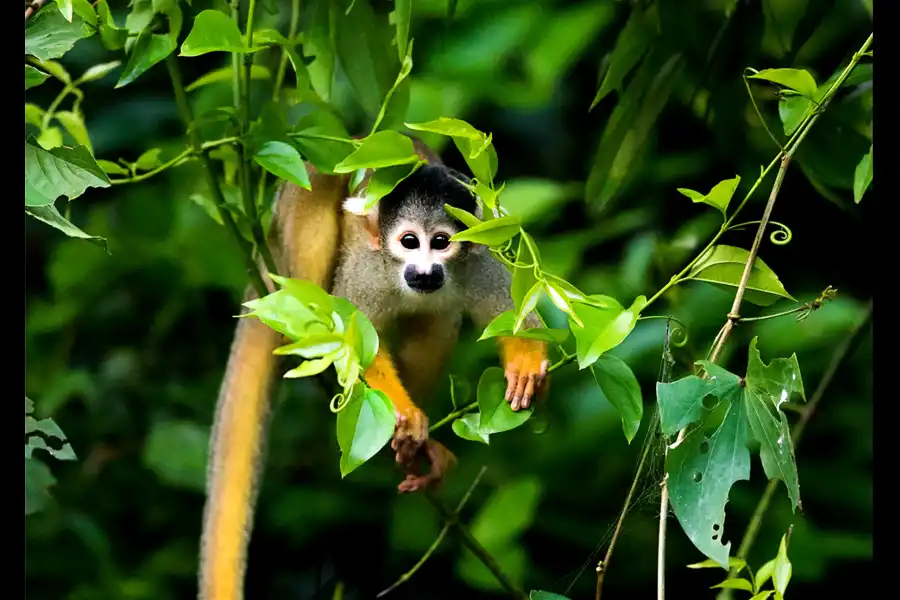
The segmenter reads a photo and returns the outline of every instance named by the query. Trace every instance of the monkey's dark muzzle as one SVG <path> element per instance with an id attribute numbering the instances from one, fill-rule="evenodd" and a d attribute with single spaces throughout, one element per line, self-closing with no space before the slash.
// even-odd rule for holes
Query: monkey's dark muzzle
<path id="1" fill-rule="evenodd" d="M 438 290 L 443 286 L 444 280 L 443 268 L 439 265 L 433 265 L 429 273 L 419 273 L 414 266 L 409 265 L 404 272 L 404 278 L 409 288 L 419 293 L 429 293 Z"/>

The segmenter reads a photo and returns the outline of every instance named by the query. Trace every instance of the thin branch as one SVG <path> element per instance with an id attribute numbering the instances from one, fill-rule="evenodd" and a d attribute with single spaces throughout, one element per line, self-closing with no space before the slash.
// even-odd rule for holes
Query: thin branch
<path id="1" fill-rule="evenodd" d="M 110 179 L 110 183 L 115 184 L 124 184 L 141 182 L 150 178 L 172 167 L 177 166 L 187 159 L 200 153 L 192 147 L 188 147 L 177 156 L 156 168 L 147 172 L 127 178 L 116 178 Z M 203 143 L 201 147 L 201 152 L 223 145 L 234 143 L 240 139 L 236 137 L 229 137 Z"/>
<path id="2" fill-rule="evenodd" d="M 808 404 L 801 411 L 801 415 L 791 432 L 791 439 L 796 450 L 808 423 L 815 412 L 828 387 L 845 359 L 853 353 L 860 342 L 872 315 L 873 303 L 871 299 L 867 305 L 862 319 L 854 327 L 835 350 L 825 372 Z M 768 484 L 756 507 L 737 551 L 737 557 L 746 560 L 761 526 L 762 520 L 779 485 L 779 479 L 771 479 Z M 717 600 L 724 600 L 731 595 L 724 590 L 718 595 Z M 729 573 L 729 579 L 737 575 L 736 569 Z"/>
<path id="3" fill-rule="evenodd" d="M 528 595 L 507 577 L 500 568 L 491 554 L 487 552 L 461 521 L 457 515 L 449 510 L 430 488 L 426 488 L 425 495 L 441 515 L 444 521 L 454 525 L 464 544 L 491 572 L 504 589 L 514 597 L 523 600 L 528 600 Z"/>
<path id="4" fill-rule="evenodd" d="M 445 522 L 444 526 L 435 540 L 418 562 L 408 571 L 399 577 L 396 582 L 387 588 L 377 594 L 376 598 L 380 598 L 392 591 L 411 578 L 433 553 L 434 553 L 448 533 L 451 526 L 451 522 Z M 457 518 L 465 506 L 475 488 L 480 481 L 487 469 L 483 466 L 464 495 L 454 512 Z"/>
<path id="5" fill-rule="evenodd" d="M 451 413 L 434 424 L 429 427 L 429 432 L 431 432 L 471 411 L 476 409 L 478 406 L 477 400 L 458 410 Z"/>
<path id="6" fill-rule="evenodd" d="M 226 207 L 224 196 L 211 166 L 208 155 L 208 150 L 204 150 L 201 138 L 193 123 L 193 114 L 185 90 L 180 70 L 174 55 L 170 54 L 165 60 L 173 88 L 180 115 L 187 130 L 191 146 L 201 163 L 210 190 L 222 221 L 241 249 L 251 282 L 257 293 L 261 297 L 267 294 L 268 290 L 260 274 L 253 257 L 252 249 L 242 236 L 231 214 Z"/>
<path id="7" fill-rule="evenodd" d="M 25 22 L 46 3 L 46 0 L 35 0 L 31 2 L 25 10 Z"/>

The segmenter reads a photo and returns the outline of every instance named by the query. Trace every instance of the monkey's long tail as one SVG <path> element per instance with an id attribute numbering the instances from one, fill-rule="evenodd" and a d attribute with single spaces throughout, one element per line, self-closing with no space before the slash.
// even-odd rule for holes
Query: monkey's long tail
<path id="1" fill-rule="evenodd" d="M 248 541 L 253 523 L 253 516 L 267 434 L 270 408 L 270 393 L 277 359 L 272 353 L 279 343 L 279 334 L 254 318 L 240 318 L 237 326 L 219 395 L 210 440 L 210 454 L 207 475 L 207 496 L 204 511 L 200 555 L 199 600 L 238 600 L 242 598 Z"/>

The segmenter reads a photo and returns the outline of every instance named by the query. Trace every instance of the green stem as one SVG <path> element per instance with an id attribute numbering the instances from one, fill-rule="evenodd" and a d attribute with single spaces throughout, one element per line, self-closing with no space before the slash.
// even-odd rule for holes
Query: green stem
<path id="1" fill-rule="evenodd" d="M 285 49 L 282 49 L 280 60 L 273 91 L 273 100 L 277 102 L 280 96 L 280 92 L 284 81 L 289 55 Z M 300 8 L 300 0 L 291 0 L 291 13 L 288 39 L 289 43 L 294 44 L 299 24 Z"/>
<path id="2" fill-rule="evenodd" d="M 446 522 L 435 540 L 416 564 L 408 571 L 399 577 L 396 582 L 376 595 L 376 598 L 380 598 L 392 591 L 411 578 L 427 560 L 434 553 L 448 533 L 452 523 Z M 468 501 L 472 493 L 486 471 L 486 467 L 482 467 L 463 497 L 454 512 L 457 518 Z"/>
<path id="3" fill-rule="evenodd" d="M 528 600 L 528 595 L 507 577 L 500 568 L 491 554 L 487 552 L 460 520 L 458 515 L 452 512 L 441 502 L 430 488 L 426 488 L 425 495 L 432 504 L 438 510 L 445 522 L 455 526 L 464 544 L 491 572 L 504 589 L 514 597 L 523 600 Z"/>
<path id="4" fill-rule="evenodd" d="M 75 89 L 72 84 L 66 84 L 47 109 L 43 116 L 41 129 L 43 130 L 47 128 L 55 113 L 59 106 L 69 93 L 73 92 Z"/>
<path id="5" fill-rule="evenodd" d="M 189 157 L 198 154 L 192 147 L 186 149 L 174 158 L 154 169 L 141 174 L 128 178 L 110 179 L 111 184 L 123 184 L 140 182 L 150 178 L 172 167 L 176 166 Z M 203 143 L 200 150 L 203 151 L 227 144 L 234 143 L 240 139 L 236 137 L 229 137 Z"/>
<path id="6" fill-rule="evenodd" d="M 433 431 L 469 412 L 476 409 L 478 405 L 477 401 L 471 403 L 460 409 L 449 414 L 448 415 L 429 427 L 429 432 Z"/>
<path id="7" fill-rule="evenodd" d="M 777 313 L 756 317 L 746 318 L 748 317 L 740 317 L 739 322 L 751 322 L 767 320 L 777 318 L 806 310 L 812 307 L 812 303 L 808 303 L 798 307 Z"/>
<path id="8" fill-rule="evenodd" d="M 179 67 L 173 53 L 166 58 L 166 64 L 172 84 L 179 112 L 187 131 L 192 149 L 196 152 L 203 168 L 206 179 L 219 213 L 220 218 L 241 249 L 245 259 L 245 263 L 250 280 L 259 297 L 266 295 L 268 291 L 253 258 L 252 249 L 242 236 L 231 214 L 226 207 L 225 199 L 209 160 L 208 151 L 203 149 L 203 144 L 198 131 L 193 125 L 193 114 L 185 90 Z"/>
<path id="9" fill-rule="evenodd" d="M 362 143 L 361 140 L 357 140 L 349 138 L 344 138 L 337 136 L 333 136 L 322 134 L 315 134 L 303 132 L 295 132 L 287 134 L 291 137 L 300 137 L 304 138 L 338 142 L 350 144 L 355 146 L 359 146 Z"/>

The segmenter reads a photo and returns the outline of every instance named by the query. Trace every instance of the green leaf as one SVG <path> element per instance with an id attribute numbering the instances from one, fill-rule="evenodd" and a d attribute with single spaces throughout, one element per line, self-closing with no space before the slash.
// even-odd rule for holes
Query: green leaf
<path id="1" fill-rule="evenodd" d="M 409 100 L 409 83 L 407 79 L 413 67 L 412 55 L 413 45 L 409 43 L 406 54 L 401 60 L 401 67 L 393 84 L 387 92 L 372 127 L 373 132 L 379 129 L 387 117 L 386 129 L 394 127 L 397 122 L 402 122 L 408 108 Z"/>
<path id="2" fill-rule="evenodd" d="M 412 9 L 412 0 L 395 0 L 395 9 L 390 15 L 390 22 L 396 26 L 395 42 L 397 49 L 399 59 L 402 61 L 407 52 L 410 25 Z"/>
<path id="3" fill-rule="evenodd" d="M 735 178 L 722 181 L 714 186 L 708 194 L 704 195 L 698 192 L 684 188 L 678 188 L 679 192 L 688 197 L 695 203 L 701 202 L 709 205 L 719 210 L 725 219 L 728 206 L 740 181 L 740 176 L 735 176 Z"/>
<path id="4" fill-rule="evenodd" d="M 628 443 L 632 441 L 639 428 L 643 413 L 643 406 L 640 385 L 628 365 L 619 358 L 610 355 L 600 356 L 591 367 L 592 373 L 604 396 L 620 415 L 624 434 Z"/>
<path id="5" fill-rule="evenodd" d="M 156 168 L 162 164 L 160 157 L 162 150 L 159 148 L 152 148 L 143 152 L 134 163 L 134 167 L 138 170 L 143 171 L 148 171 Z"/>
<path id="6" fill-rule="evenodd" d="M 35 63 L 42 69 L 63 83 L 67 84 L 72 82 L 72 78 L 66 69 L 60 62 L 53 60 L 40 61 L 35 59 Z"/>
<path id="7" fill-rule="evenodd" d="M 345 477 L 354 470 L 374 456 L 392 437 L 396 422 L 396 415 L 394 407 L 386 395 L 380 391 L 359 385 L 354 387 L 354 394 L 346 406 L 337 414 L 337 437 L 342 454 L 340 462 L 341 477 Z"/>
<path id="8" fill-rule="evenodd" d="M 561 595 L 549 592 L 537 590 L 532 590 L 529 595 L 529 600 L 570 600 L 568 597 Z"/>
<path id="9" fill-rule="evenodd" d="M 25 516 L 43 510 L 52 500 L 49 490 L 56 482 L 48 467 L 44 463 L 37 459 L 33 458 L 26 458 L 25 463 Z"/>
<path id="10" fill-rule="evenodd" d="M 489 246 L 498 246 L 502 245 L 516 235 L 521 229 L 518 218 L 510 215 L 486 221 L 455 234 L 451 237 L 451 241 L 458 242 L 466 241 L 470 242 L 483 244 Z"/>
<path id="11" fill-rule="evenodd" d="M 304 361 L 298 366 L 286 372 L 283 376 L 285 378 L 300 378 L 313 376 L 321 373 L 334 363 L 336 356 L 327 356 L 320 359 L 312 359 Z"/>
<path id="12" fill-rule="evenodd" d="M 93 150 L 87 129 L 82 116 L 78 113 L 66 111 L 59 111 L 54 116 L 63 126 L 72 137 L 76 143 L 84 147 L 92 154 Z"/>
<path id="13" fill-rule="evenodd" d="M 217 10 L 207 9 L 198 14 L 195 19 L 191 31 L 181 45 L 180 56 L 193 57 L 217 51 L 245 53 L 251 50 L 247 47 L 237 26 L 232 18 Z"/>
<path id="14" fill-rule="evenodd" d="M 600 87 L 597 92 L 589 108 L 590 111 L 612 91 L 621 91 L 623 82 L 628 73 L 636 66 L 644 54 L 655 36 L 655 29 L 652 22 L 655 18 L 656 6 L 652 5 L 645 14 L 639 7 L 633 8 L 630 17 L 618 36 L 610 58 L 609 65 Z"/>
<path id="15" fill-rule="evenodd" d="M 637 161 L 655 127 L 656 121 L 667 103 L 676 85 L 681 79 L 681 74 L 686 62 L 683 55 L 655 46 L 650 51 L 619 98 L 618 102 L 604 129 L 585 187 L 585 197 L 599 211 L 610 201 L 619 195 L 632 178 L 639 172 Z"/>
<path id="16" fill-rule="evenodd" d="M 76 227 L 61 215 L 55 207 L 52 204 L 43 206 L 25 206 L 25 213 L 61 231 L 70 237 L 85 239 L 103 247 L 109 253 L 107 247 L 106 239 L 101 237 L 89 235 Z M 26 195 L 29 195 L 29 184 L 26 180 Z"/>
<path id="17" fill-rule="evenodd" d="M 750 598 L 750 600 L 767 600 L 769 596 L 773 594 L 775 590 L 768 590 L 759 593 Z"/>
<path id="18" fill-rule="evenodd" d="M 117 26 L 109 8 L 107 0 L 98 0 L 96 7 L 98 19 L 98 27 L 102 45 L 108 50 L 118 50 L 124 48 L 126 42 L 128 38 L 128 30 Z"/>
<path id="19" fill-rule="evenodd" d="M 480 413 L 469 413 L 460 418 L 453 421 L 451 425 L 452 430 L 460 437 L 467 440 L 481 442 L 489 445 L 489 434 L 480 428 Z"/>
<path id="20" fill-rule="evenodd" d="M 328 173 L 333 173 L 336 165 L 341 161 L 349 156 L 354 149 L 354 145 L 350 143 L 309 138 L 299 135 L 292 138 L 295 144 L 299 147 L 301 154 L 319 170 Z M 315 136 L 324 135 L 349 140 L 350 136 L 340 119 L 333 113 L 320 107 L 299 119 L 292 130 L 294 134 L 302 134 Z"/>
<path id="21" fill-rule="evenodd" d="M 333 168 L 335 173 L 348 173 L 363 168 L 379 168 L 418 162 L 419 158 L 415 151 L 411 138 L 390 130 L 377 132 L 366 138 L 358 148 Z"/>
<path id="22" fill-rule="evenodd" d="M 359 310 L 350 302 L 344 298 L 338 297 L 332 297 L 335 310 L 348 326 L 346 330 L 348 341 L 354 349 L 356 355 L 363 368 L 367 368 L 374 360 L 379 347 L 379 339 L 375 328 L 363 312 Z"/>
<path id="23" fill-rule="evenodd" d="M 190 92 L 204 86 L 215 83 L 226 82 L 231 82 L 233 74 L 232 67 L 228 66 L 211 71 L 200 77 L 185 88 L 185 91 Z M 258 80 L 263 80 L 271 78 L 270 70 L 264 66 L 255 64 L 251 66 L 251 79 Z"/>
<path id="24" fill-rule="evenodd" d="M 570 327 L 576 339 L 576 350 L 579 368 L 583 369 L 594 363 L 601 355 L 619 345 L 630 333 L 634 327 L 641 311 L 646 303 L 645 296 L 638 296 L 626 311 L 614 298 L 602 296 L 589 296 L 600 303 L 607 303 L 607 309 L 575 303 L 574 310 L 585 326 L 581 327 L 570 318 Z"/>
<path id="25" fill-rule="evenodd" d="M 700 551 L 723 566 L 727 568 L 731 541 L 723 545 L 725 508 L 730 489 L 736 481 L 750 479 L 750 456 L 747 447 L 749 436 L 745 403 L 732 397 L 724 420 L 712 436 L 707 440 L 702 430 L 698 428 L 689 433 L 680 444 L 670 447 L 666 460 L 667 484 L 672 505 L 683 530 Z"/>
<path id="26" fill-rule="evenodd" d="M 172 486 L 201 492 L 205 489 L 209 438 L 209 431 L 190 421 L 162 421 L 154 424 L 147 439 L 143 454 L 143 463 L 165 483 Z"/>
<path id="27" fill-rule="evenodd" d="M 73 16 L 72 22 L 68 22 L 57 10 L 39 10 L 27 21 L 25 29 L 25 54 L 29 54 L 43 61 L 61 57 L 69 51 L 79 39 L 83 38 L 82 25 L 82 18 Z"/>
<path id="28" fill-rule="evenodd" d="M 47 151 L 40 147 L 31 136 L 25 143 L 25 168 L 26 190 L 25 205 L 31 207 L 46 206 L 51 205 L 59 196 L 64 196 L 71 200 L 81 195 L 89 187 L 110 187 L 109 179 L 93 158 L 88 150 L 80 145 L 74 148 L 60 147 Z"/>
<path id="29" fill-rule="evenodd" d="M 511 310 L 502 313 L 493 319 L 487 326 L 479 338 L 478 341 L 500 336 L 507 337 L 515 337 L 540 340 L 558 344 L 562 343 L 568 338 L 569 330 L 565 329 L 531 328 L 513 332 L 516 324 L 516 312 Z"/>
<path id="30" fill-rule="evenodd" d="M 772 82 L 795 91 L 805 97 L 812 98 L 815 94 L 817 90 L 817 85 L 814 78 L 805 70 L 800 69 L 779 68 L 775 69 L 765 69 L 747 77 L 750 79 L 758 79 Z"/>
<path id="31" fill-rule="evenodd" d="M 299 286 L 286 287 L 260 298 L 245 302 L 244 306 L 250 309 L 245 317 L 255 317 L 271 328 L 281 333 L 291 340 L 298 341 L 312 334 L 319 334 L 331 330 L 331 323 L 327 315 L 331 315 L 331 297 L 320 288 L 320 292 L 325 295 L 327 304 L 311 307 L 311 300 L 319 295 L 309 290 L 304 290 Z M 290 281 L 293 283 L 315 285 L 310 282 Z"/>
<path id="32" fill-rule="evenodd" d="M 502 202 L 504 208 L 511 214 L 518 216 L 523 226 L 534 223 L 540 223 L 547 219 L 548 214 L 555 212 L 563 205 L 581 194 L 580 185 L 560 182 L 548 179 L 528 178 L 520 178 L 504 182 Z"/>
<path id="33" fill-rule="evenodd" d="M 782 123 L 784 132 L 786 136 L 791 136 L 802 123 L 806 116 L 815 105 L 813 101 L 803 96 L 795 95 L 779 98 L 778 109 L 779 107 L 779 116 Z"/>
<path id="34" fill-rule="evenodd" d="M 483 183 L 488 184 L 492 182 L 497 169 L 497 157 L 496 152 L 491 143 L 491 137 L 478 130 L 463 120 L 451 118 L 442 117 L 435 120 L 423 123 L 405 123 L 406 127 L 418 131 L 422 131 L 444 135 L 451 137 L 459 151 L 463 154 L 464 158 L 475 177 Z"/>
<path id="35" fill-rule="evenodd" d="M 332 16 L 337 19 L 338 8 L 335 3 L 330 0 L 313 0 L 309 3 L 309 25 L 304 31 L 303 47 L 304 56 L 315 58 L 307 67 L 313 89 L 326 102 L 330 102 L 336 64 L 336 53 L 333 45 Z"/>
<path id="36" fill-rule="evenodd" d="M 543 283 L 543 288 L 547 293 L 552 302 L 558 309 L 564 313 L 579 326 L 583 326 L 583 323 L 575 312 L 571 301 L 563 289 L 553 280 L 546 278 Z"/>
<path id="37" fill-rule="evenodd" d="M 714 590 L 716 588 L 737 589 L 753 592 L 753 587 L 750 581 L 742 578 L 734 578 L 732 579 L 727 579 L 718 584 L 711 586 Z"/>
<path id="38" fill-rule="evenodd" d="M 120 175 L 126 176 L 129 175 L 129 171 L 124 167 L 117 163 L 107 160 L 101 159 L 97 159 L 98 166 L 107 174 Z"/>
<path id="39" fill-rule="evenodd" d="M 428 161 L 420 160 L 415 163 L 388 167 L 375 170 L 370 178 L 366 188 L 365 197 L 365 209 L 368 210 L 375 206 L 379 200 L 391 192 L 399 183 L 413 174 L 416 170 Z"/>
<path id="40" fill-rule="evenodd" d="M 287 180 L 307 190 L 311 190 L 309 178 L 303 159 L 297 150 L 292 146 L 284 142 L 276 141 L 269 141 L 257 150 L 253 157 L 255 162 L 280 179 Z"/>
<path id="41" fill-rule="evenodd" d="M 406 127 L 416 131 L 422 131 L 435 133 L 455 138 L 459 137 L 468 139 L 482 143 L 486 138 L 485 134 L 478 130 L 468 123 L 460 119 L 441 117 L 432 121 L 421 123 L 405 123 Z"/>
<path id="42" fill-rule="evenodd" d="M 513 412 L 505 398 L 507 383 L 501 368 L 497 367 L 492 367 L 485 370 L 480 379 L 477 389 L 477 400 L 480 411 L 479 427 L 482 432 L 489 434 L 504 432 L 518 427 L 525 423 L 533 413 L 533 407 Z"/>
<path id="43" fill-rule="evenodd" d="M 25 90 L 36 87 L 44 82 L 49 76 L 49 75 L 27 64 L 25 66 Z"/>
<path id="44" fill-rule="evenodd" d="M 774 572 L 776 559 L 773 559 L 768 561 L 760 567 L 756 574 L 756 581 L 757 589 L 760 589 L 772 576 Z"/>
<path id="45" fill-rule="evenodd" d="M 72 0 L 55 0 L 55 2 L 59 11 L 68 22 L 71 22 L 73 17 L 73 9 Z"/>
<path id="46" fill-rule="evenodd" d="M 371 117 L 377 115 L 387 94 L 399 71 L 399 63 L 390 47 L 390 41 L 393 33 L 387 19 L 376 13 L 368 2 L 358 2 L 352 11 L 333 20 L 334 34 L 333 41 L 337 56 L 353 92 L 365 113 Z"/>
<path id="47" fill-rule="evenodd" d="M 472 227 L 482 223 L 482 221 L 472 214 L 462 209 L 452 206 L 448 204 L 444 204 L 444 209 L 449 215 L 463 223 L 467 227 Z"/>
<path id="48" fill-rule="evenodd" d="M 254 40 L 254 44 L 267 45 L 278 45 L 287 54 L 295 74 L 297 90 L 301 95 L 301 99 L 308 99 L 316 101 L 320 101 L 319 97 L 314 95 L 310 96 L 308 92 L 310 88 L 310 76 L 305 62 L 295 48 L 296 44 L 287 39 L 276 30 L 272 29 L 263 29 L 255 31 Z"/>
<path id="49" fill-rule="evenodd" d="M 697 569 L 700 568 L 725 568 L 721 565 L 712 559 L 708 559 L 700 562 L 687 565 L 687 568 Z M 729 557 L 728 562 L 728 569 L 736 569 L 739 571 L 746 567 L 746 561 L 736 557 Z"/>
<path id="50" fill-rule="evenodd" d="M 792 48 L 796 29 L 799 23 L 807 13 L 808 0 L 763 0 L 762 4 L 765 26 L 762 42 L 762 47 L 765 52 L 777 58 L 783 58 Z"/>
<path id="51" fill-rule="evenodd" d="M 521 329 L 526 319 L 535 309 L 544 289 L 544 285 L 540 282 L 536 282 L 528 292 L 524 296 L 516 314 L 515 320 L 513 324 L 513 332 L 518 333 Z"/>
<path id="52" fill-rule="evenodd" d="M 153 66 L 163 60 L 173 52 L 177 46 L 176 41 L 169 35 L 152 33 L 148 29 L 141 32 L 132 48 L 128 61 L 123 69 L 115 88 L 121 88 L 136 80 L 141 75 Z"/>
<path id="53" fill-rule="evenodd" d="M 527 265 L 522 267 L 516 267 L 512 274 L 512 281 L 510 290 L 513 301 L 517 311 L 521 311 L 524 300 L 528 292 L 532 290 L 539 282 L 534 274 L 534 265 L 538 259 L 532 255 L 531 247 L 535 247 L 529 234 L 522 229 L 516 259 L 516 263 Z M 467 223 L 468 226 L 473 226 Z"/>
<path id="54" fill-rule="evenodd" d="M 793 508 L 799 505 L 800 497 L 798 478 L 789 424 L 780 406 L 796 394 L 806 400 L 796 354 L 789 359 L 781 358 L 773 359 L 768 366 L 762 362 L 756 344 L 758 340 L 755 336 L 750 342 L 745 390 L 748 404 L 749 423 L 754 436 L 760 443 L 760 457 L 768 479 L 779 478 L 785 483 Z"/>
<path id="55" fill-rule="evenodd" d="M 686 278 L 732 288 L 738 287 L 749 255 L 749 251 L 736 247 L 717 244 L 707 251 L 694 265 Z M 747 301 L 760 306 L 769 306 L 780 298 L 795 300 L 785 289 L 777 276 L 758 255 L 749 277 L 744 297 Z"/>
<path id="56" fill-rule="evenodd" d="M 708 378 L 702 378 L 692 375 L 670 383 L 657 382 L 656 389 L 660 415 L 661 432 L 665 435 L 670 436 L 691 424 L 701 420 L 704 408 L 703 400 L 709 395 L 730 402 L 740 401 L 742 390 L 738 376 L 714 364 L 703 361 L 697 361 L 707 370 Z"/>
<path id="57" fill-rule="evenodd" d="M 116 60 L 110 62 L 98 64 L 88 68 L 76 82 L 76 84 L 99 80 L 104 77 L 121 64 L 121 61 Z"/>
<path id="58" fill-rule="evenodd" d="M 783 534 L 779 547 L 778 553 L 775 559 L 772 577 L 775 591 L 783 597 L 792 575 L 792 565 L 787 555 L 787 537 Z"/>
<path id="59" fill-rule="evenodd" d="M 333 353 L 340 349 L 344 344 L 344 338 L 334 333 L 322 333 L 309 336 L 297 342 L 282 346 L 275 349 L 274 354 L 279 355 L 296 355 L 306 359 L 320 358 Z"/>
<path id="60" fill-rule="evenodd" d="M 870 145 L 869 151 L 860 161 L 855 169 L 853 189 L 855 203 L 859 204 L 863 196 L 871 183 L 873 176 L 873 145 Z"/>
<path id="61" fill-rule="evenodd" d="M 61 130 L 57 127 L 50 126 L 42 130 L 35 140 L 42 149 L 49 151 L 62 146 L 63 144 L 62 134 Z"/>
<path id="62" fill-rule="evenodd" d="M 33 125 L 37 127 L 41 127 L 43 118 L 45 111 L 37 105 L 29 103 L 25 103 L 25 123 Z"/>

